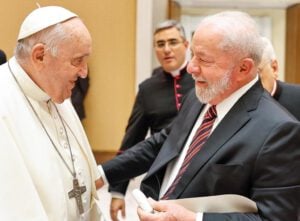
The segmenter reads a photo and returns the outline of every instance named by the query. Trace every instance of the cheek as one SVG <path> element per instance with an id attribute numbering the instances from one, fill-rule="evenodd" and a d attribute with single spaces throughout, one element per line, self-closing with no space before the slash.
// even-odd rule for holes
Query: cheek
<path id="1" fill-rule="evenodd" d="M 155 51 L 156 56 L 159 61 L 162 61 L 164 57 L 164 55 L 163 51 Z"/>
<path id="2" fill-rule="evenodd" d="M 179 50 L 175 51 L 176 57 L 177 57 L 182 60 L 185 59 L 186 55 L 186 50 L 181 49 L 177 49 Z"/>

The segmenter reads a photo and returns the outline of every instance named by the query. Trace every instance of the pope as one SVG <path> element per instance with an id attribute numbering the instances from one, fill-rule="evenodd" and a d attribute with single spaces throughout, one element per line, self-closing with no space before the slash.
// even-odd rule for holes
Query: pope
<path id="1" fill-rule="evenodd" d="M 91 52 L 92 42 L 90 34 L 83 22 L 76 14 L 64 8 L 56 6 L 48 6 L 39 8 L 31 12 L 22 23 L 17 40 L 14 56 L 0 67 L 0 146 L 1 150 L 0 159 L 0 178 L 1 182 L 0 195 L 0 220 L 10 221 L 23 220 L 55 221 L 68 220 L 99 220 L 101 215 L 94 203 L 97 198 L 96 183 L 100 176 L 85 133 L 78 117 L 70 101 L 71 92 L 77 78 L 87 78 L 87 60 Z"/>

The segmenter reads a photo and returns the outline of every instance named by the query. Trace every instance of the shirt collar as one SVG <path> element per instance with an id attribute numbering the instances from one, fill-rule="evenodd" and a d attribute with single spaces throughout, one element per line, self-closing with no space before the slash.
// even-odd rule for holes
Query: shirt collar
<path id="1" fill-rule="evenodd" d="M 277 82 L 275 79 L 274 82 L 273 87 L 271 92 L 271 96 L 274 96 L 277 89 Z"/>
<path id="2" fill-rule="evenodd" d="M 233 106 L 248 90 L 259 80 L 258 76 L 251 81 L 233 93 L 216 106 L 216 108 L 218 119 L 223 119 L 223 118 L 229 111 Z"/>
<path id="3" fill-rule="evenodd" d="M 38 101 L 46 101 L 50 100 L 50 96 L 43 91 L 40 87 L 33 82 L 33 81 L 24 70 L 17 61 L 15 57 L 13 57 L 9 60 L 9 64 L 13 73 L 21 87 L 26 96 Z"/>
<path id="4" fill-rule="evenodd" d="M 174 77 L 178 77 L 176 76 L 180 75 L 181 68 L 182 70 L 187 64 L 187 60 L 185 60 L 185 62 L 180 66 L 181 67 L 169 73 Z"/>

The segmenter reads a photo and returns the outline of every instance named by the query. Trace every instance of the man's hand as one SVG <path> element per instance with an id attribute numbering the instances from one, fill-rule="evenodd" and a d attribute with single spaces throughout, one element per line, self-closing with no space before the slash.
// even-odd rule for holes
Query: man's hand
<path id="1" fill-rule="evenodd" d="M 97 190 L 104 186 L 104 182 L 102 178 L 99 178 L 99 179 L 95 181 L 96 188 Z"/>
<path id="2" fill-rule="evenodd" d="M 149 201 L 156 212 L 154 214 L 146 212 L 145 213 L 142 209 L 138 208 L 138 215 L 141 221 L 195 221 L 196 219 L 196 214 L 193 212 L 188 210 L 181 206 L 177 204 L 166 201 L 155 201 L 151 199 Z"/>
<path id="3" fill-rule="evenodd" d="M 116 198 L 112 198 L 110 208 L 110 214 L 112 221 L 118 221 L 118 214 L 120 210 L 121 212 L 121 214 L 124 219 L 126 215 L 125 210 L 125 201 L 124 199 Z"/>

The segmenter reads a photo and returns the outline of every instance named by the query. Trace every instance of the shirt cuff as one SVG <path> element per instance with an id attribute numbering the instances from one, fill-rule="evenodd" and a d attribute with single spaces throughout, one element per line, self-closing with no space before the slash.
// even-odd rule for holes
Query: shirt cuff
<path id="1" fill-rule="evenodd" d="M 102 178 L 104 182 L 105 185 L 108 185 L 109 183 L 106 177 L 103 169 L 101 165 L 99 165 L 97 166 L 100 174 L 100 178 Z"/>
<path id="2" fill-rule="evenodd" d="M 203 213 L 197 213 L 196 216 L 196 221 L 202 221 L 203 219 Z"/>
<path id="3" fill-rule="evenodd" d="M 111 194 L 112 198 L 124 199 L 126 197 L 121 193 L 112 191 Z"/>

